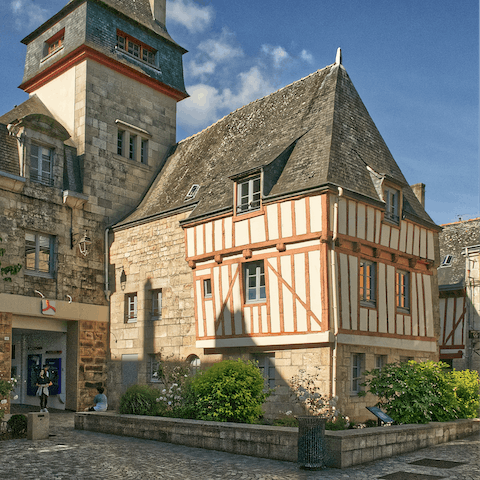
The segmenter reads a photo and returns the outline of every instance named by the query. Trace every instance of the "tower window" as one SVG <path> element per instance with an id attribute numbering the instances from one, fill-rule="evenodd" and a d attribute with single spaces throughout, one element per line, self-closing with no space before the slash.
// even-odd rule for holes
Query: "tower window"
<path id="1" fill-rule="evenodd" d="M 56 52 L 62 48 L 64 43 L 65 28 L 64 28 L 58 32 L 45 42 L 44 51 L 44 56 L 50 55 Z"/>
<path id="2" fill-rule="evenodd" d="M 155 60 L 156 52 L 153 48 L 149 46 L 144 44 L 138 40 L 125 34 L 125 33 L 118 31 L 117 34 L 117 48 L 122 51 L 142 61 L 151 65 L 155 65 Z"/>

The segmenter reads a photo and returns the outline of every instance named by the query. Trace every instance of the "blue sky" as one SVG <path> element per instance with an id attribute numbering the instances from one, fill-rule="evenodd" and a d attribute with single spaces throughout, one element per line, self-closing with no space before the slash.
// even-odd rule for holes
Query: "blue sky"
<path id="1" fill-rule="evenodd" d="M 480 216 L 480 184 L 478 147 L 479 75 L 479 17 L 478 0 L 274 0 L 167 0 L 167 28 L 174 39 L 190 51 L 184 56 L 185 78 L 190 98 L 179 103 L 177 136 L 179 140 L 199 131 L 235 109 L 305 76 L 334 62 L 337 47 L 342 48 L 344 66 L 377 126 L 409 183 L 426 183 L 426 210 L 438 224 Z M 19 41 L 66 4 L 68 0 L 0 0 L 0 114 L 29 98 L 17 86 L 21 83 L 26 47 Z"/>

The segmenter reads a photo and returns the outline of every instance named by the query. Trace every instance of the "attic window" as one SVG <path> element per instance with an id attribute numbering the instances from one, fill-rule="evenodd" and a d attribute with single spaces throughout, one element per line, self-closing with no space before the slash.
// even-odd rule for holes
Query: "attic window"
<path id="1" fill-rule="evenodd" d="M 194 184 L 190 189 L 185 198 L 184 201 L 192 200 L 196 195 L 200 187 L 200 185 L 196 184 Z"/>
<path id="2" fill-rule="evenodd" d="M 117 33 L 117 42 L 116 47 L 120 50 L 144 62 L 155 66 L 155 60 L 156 52 L 153 48 L 126 34 L 118 30 Z"/>
<path id="3" fill-rule="evenodd" d="M 51 55 L 59 50 L 63 47 L 64 41 L 65 28 L 64 28 L 58 32 L 45 42 L 44 56 L 48 56 Z"/>
<path id="4" fill-rule="evenodd" d="M 449 255 L 451 254 L 445 256 L 440 266 L 443 267 L 451 266 L 452 264 L 453 259 L 453 255 Z"/>
<path id="5" fill-rule="evenodd" d="M 385 219 L 388 221 L 397 225 L 399 224 L 400 200 L 400 191 L 396 189 L 389 187 L 384 187 L 385 209 Z"/>
<path id="6" fill-rule="evenodd" d="M 237 183 L 237 214 L 241 214 L 260 209 L 261 205 L 261 186 L 260 175 L 256 175 Z"/>

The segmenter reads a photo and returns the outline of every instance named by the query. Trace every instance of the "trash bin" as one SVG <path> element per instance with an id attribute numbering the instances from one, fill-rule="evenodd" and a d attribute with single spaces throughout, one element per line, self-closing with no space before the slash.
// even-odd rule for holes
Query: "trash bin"
<path id="1" fill-rule="evenodd" d="M 325 427 L 326 419 L 318 416 L 303 416 L 297 417 L 299 422 L 298 445 L 298 462 L 301 469 L 316 470 L 325 468 L 325 457 L 326 453 L 325 442 Z"/>
<path id="2" fill-rule="evenodd" d="M 30 412 L 27 416 L 27 440 L 35 440 L 48 439 L 49 435 L 49 414 L 41 412 Z"/>

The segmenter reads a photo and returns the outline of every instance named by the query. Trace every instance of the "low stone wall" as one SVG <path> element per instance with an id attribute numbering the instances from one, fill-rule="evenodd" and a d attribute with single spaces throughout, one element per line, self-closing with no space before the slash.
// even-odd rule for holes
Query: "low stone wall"
<path id="1" fill-rule="evenodd" d="M 130 415 L 121 415 L 113 413 L 86 412 L 75 414 L 75 429 L 155 440 L 194 447 L 216 450 L 277 460 L 297 462 L 297 428 L 189 420 Z M 432 423 L 424 425 L 406 425 L 331 432 L 325 432 L 327 467 L 343 468 L 412 451 L 464 437 L 480 431 L 480 418 L 440 423 Z"/>

